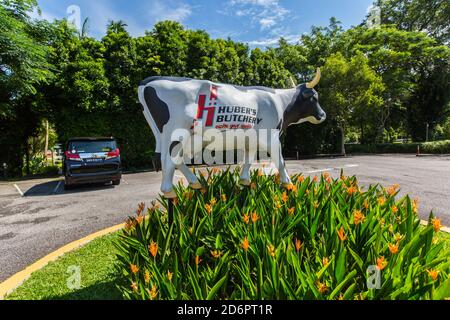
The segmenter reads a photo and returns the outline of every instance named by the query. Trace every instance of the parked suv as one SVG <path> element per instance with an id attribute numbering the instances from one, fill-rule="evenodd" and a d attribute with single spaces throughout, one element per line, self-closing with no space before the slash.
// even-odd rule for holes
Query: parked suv
<path id="1" fill-rule="evenodd" d="M 65 177 L 65 188 L 68 189 L 77 184 L 88 183 L 103 183 L 112 182 L 113 185 L 119 185 L 121 180 L 122 173 L 120 155 L 120 151 L 114 138 L 105 138 L 89 137 L 87 138 L 72 138 L 67 143 L 64 155 L 63 164 L 63 169 Z"/>

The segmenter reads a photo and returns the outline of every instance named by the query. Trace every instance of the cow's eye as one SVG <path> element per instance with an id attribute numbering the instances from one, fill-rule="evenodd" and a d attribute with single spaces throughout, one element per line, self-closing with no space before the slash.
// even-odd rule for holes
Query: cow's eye
<path id="1" fill-rule="evenodd" d="M 309 93 L 308 91 L 303 93 L 302 94 L 303 98 L 305 99 L 309 99 L 313 97 L 314 95 L 314 93 L 310 91 Z"/>

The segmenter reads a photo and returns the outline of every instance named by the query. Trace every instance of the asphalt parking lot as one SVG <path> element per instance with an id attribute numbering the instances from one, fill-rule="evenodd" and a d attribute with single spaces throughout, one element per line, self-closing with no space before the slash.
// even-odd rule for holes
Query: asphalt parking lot
<path id="1" fill-rule="evenodd" d="M 62 179 L 45 179 L 20 181 L 12 183 L 0 183 L 0 282 L 52 251 L 66 244 L 99 230 L 122 222 L 134 212 L 139 202 L 149 202 L 158 196 L 161 177 L 161 173 L 146 172 L 125 175 L 120 186 L 97 185 L 85 186 L 68 191 L 64 190 Z M 380 183 L 383 187 L 397 183 L 401 186 L 401 195 L 407 194 L 420 199 L 420 216 L 425 220 L 431 210 L 442 219 L 444 225 L 450 226 L 450 156 L 430 156 L 416 157 L 412 155 L 374 155 L 329 159 L 315 159 L 286 162 L 290 174 L 300 172 L 311 175 L 317 175 L 327 171 L 335 177 L 339 176 L 340 170 L 344 169 L 345 175 L 357 175 L 361 185 Z M 181 173 L 177 172 L 176 178 L 181 179 Z"/>

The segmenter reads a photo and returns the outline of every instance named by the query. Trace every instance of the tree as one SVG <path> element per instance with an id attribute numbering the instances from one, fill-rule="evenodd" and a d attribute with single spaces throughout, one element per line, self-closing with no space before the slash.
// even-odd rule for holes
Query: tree
<path id="1" fill-rule="evenodd" d="M 381 95 L 384 89 L 381 77 L 379 76 L 370 68 L 368 58 L 361 53 L 357 54 L 348 61 L 342 54 L 338 53 L 329 57 L 326 61 L 322 71 L 323 75 L 320 86 L 321 98 L 321 103 L 327 111 L 328 116 L 331 122 L 335 121 L 339 127 L 341 132 L 341 152 L 346 153 L 343 145 L 345 138 L 345 130 L 350 125 L 356 125 L 360 127 L 363 135 L 365 127 L 370 126 L 370 114 L 379 114 L 379 108 L 384 105 Z"/>
<path id="2" fill-rule="evenodd" d="M 394 24 L 398 29 L 408 31 L 418 31 L 425 32 L 429 35 L 437 39 L 442 43 L 447 43 L 450 39 L 450 2 L 447 0 L 376 0 L 374 5 L 380 8 L 382 24 Z"/>

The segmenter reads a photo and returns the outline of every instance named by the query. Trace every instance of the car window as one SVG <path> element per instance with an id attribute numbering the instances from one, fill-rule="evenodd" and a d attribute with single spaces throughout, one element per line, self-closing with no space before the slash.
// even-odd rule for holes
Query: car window
<path id="1" fill-rule="evenodd" d="M 69 143 L 69 147 L 68 150 L 72 153 L 87 153 L 104 152 L 108 152 L 112 151 L 116 149 L 116 142 L 111 140 L 97 140 L 95 141 L 73 141 Z"/>

